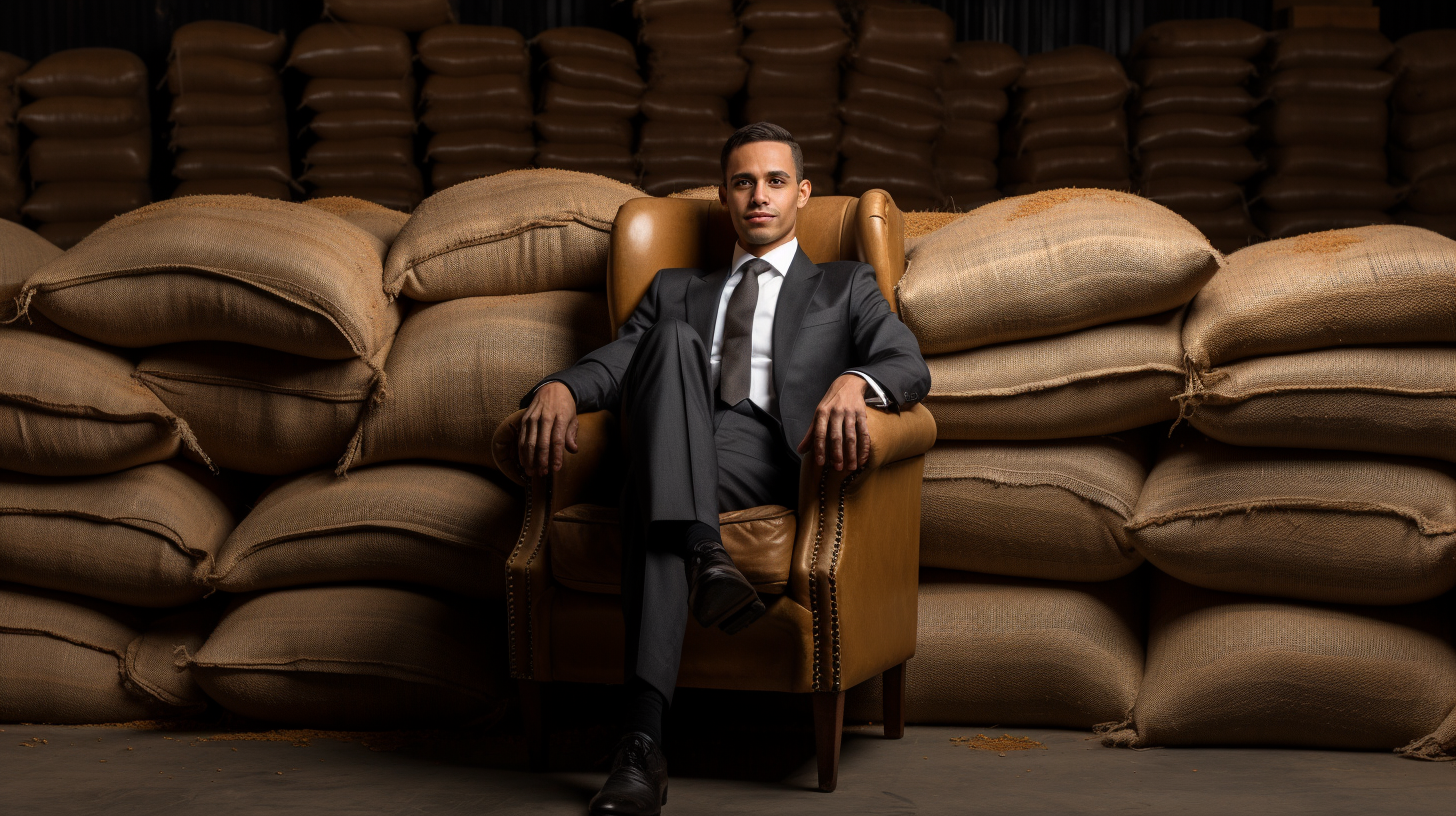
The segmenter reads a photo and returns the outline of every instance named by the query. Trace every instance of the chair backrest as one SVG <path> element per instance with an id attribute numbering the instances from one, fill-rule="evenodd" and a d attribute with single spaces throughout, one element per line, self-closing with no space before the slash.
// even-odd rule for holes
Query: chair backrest
<path id="1" fill-rule="evenodd" d="M 682 267 L 716 269 L 728 263 L 736 237 L 725 208 L 718 201 L 680 198 L 641 198 L 630 200 L 619 209 L 611 234 L 607 278 L 607 294 L 613 334 L 628 319 L 660 269 Z M 888 194 L 881 190 L 872 190 L 857 198 L 845 196 L 812 197 L 798 215 L 797 234 L 802 250 L 816 263 L 856 259 L 874 266 L 880 288 L 895 309 L 893 288 L 905 271 L 903 217 Z"/>

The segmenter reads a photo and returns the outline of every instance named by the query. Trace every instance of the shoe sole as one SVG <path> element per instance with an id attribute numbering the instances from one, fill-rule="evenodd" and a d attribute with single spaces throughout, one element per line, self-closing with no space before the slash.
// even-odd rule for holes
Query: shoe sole
<path id="1" fill-rule="evenodd" d="M 763 605 L 754 589 L 741 579 L 732 582 L 731 590 L 737 590 L 736 596 L 725 599 L 719 598 L 719 604 L 716 608 L 704 609 L 698 602 L 701 595 L 695 592 L 688 599 L 696 620 L 705 628 L 715 626 L 723 627 L 726 621 L 740 614 L 746 609 L 756 604 L 762 609 Z"/>
<path id="2" fill-rule="evenodd" d="M 756 598 L 752 603 L 742 608 L 737 612 L 722 620 L 718 625 L 721 630 L 730 635 L 736 634 L 756 621 L 766 613 L 766 605 Z"/>

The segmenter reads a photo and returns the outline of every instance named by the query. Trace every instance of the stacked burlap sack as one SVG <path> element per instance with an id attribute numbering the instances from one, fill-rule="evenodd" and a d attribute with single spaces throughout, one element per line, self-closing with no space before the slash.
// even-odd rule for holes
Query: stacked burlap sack
<path id="1" fill-rule="evenodd" d="M 286 38 L 244 24 L 222 21 L 199 21 L 179 27 L 173 36 L 167 82 L 173 96 L 171 149 L 176 152 L 172 174 L 181 181 L 172 195 L 245 194 L 290 201 L 295 187 L 282 89 L 276 68 L 286 51 Z"/>
<path id="2" fill-rule="evenodd" d="M 1183 336 L 1189 370 L 1186 416 L 1196 430 L 1168 441 L 1150 473 L 1127 529 L 1136 549 L 1168 576 L 1153 602 L 1147 677 L 1132 716 L 1107 738 L 1116 745 L 1289 743 L 1322 747 L 1397 749 L 1416 758 L 1448 758 L 1456 740 L 1449 591 L 1456 583 L 1456 442 L 1452 423 L 1452 299 L 1456 241 L 1407 226 L 1372 226 L 1272 241 L 1234 253 L 1192 303 Z"/>
<path id="3" fill-rule="evenodd" d="M 26 196 L 26 188 L 22 181 L 20 159 L 21 153 L 17 114 L 21 107 L 20 93 L 15 80 L 31 65 L 26 59 L 0 51 L 0 106 L 3 110 L 3 121 L 0 125 L 0 220 L 21 221 L 21 209 Z"/>
<path id="4" fill-rule="evenodd" d="M 1193 225 L 1157 204 L 1130 194 L 1101 190 L 1058 190 L 989 203 L 917 240 L 896 293 L 901 317 L 920 341 L 933 381 L 924 403 L 936 418 L 939 440 L 926 457 L 921 509 L 920 563 L 928 572 L 921 590 L 917 656 L 906 665 L 907 717 L 912 721 L 1087 727 L 1123 718 L 1135 698 L 1142 672 L 1140 588 L 1130 574 L 1143 562 L 1124 529 L 1139 499 L 1151 460 L 1146 425 L 1165 426 L 1179 414 L 1176 399 L 1185 381 L 1180 333 L 1185 305 L 1220 267 L 1221 257 Z M 874 686 L 858 694 L 858 706 L 873 702 Z"/>
<path id="5" fill-rule="evenodd" d="M 432 134 L 425 155 L 431 166 L 431 187 L 437 191 L 467 180 L 528 166 L 535 154 L 530 91 L 527 82 L 529 62 L 524 38 L 514 29 L 492 26 L 450 24 L 428 29 L 419 38 L 417 47 L 422 65 L 432 73 L 424 85 L 422 122 Z"/>
<path id="6" fill-rule="evenodd" d="M 1142 31 L 1129 54 L 1138 89 L 1132 143 L 1137 162 L 1138 186 L 1143 195 L 1174 210 L 1199 227 L 1221 251 L 1232 252 L 1262 238 L 1249 214 L 1242 183 L 1257 172 L 1257 162 L 1246 145 L 1259 129 L 1248 117 L 1258 103 L 1246 89 L 1256 70 L 1251 60 L 1263 52 L 1268 34 L 1250 23 L 1233 19 L 1163 21 Z"/>
<path id="7" fill-rule="evenodd" d="M 1130 187 L 1127 120 L 1124 105 L 1130 86 L 1122 63 L 1110 54 L 1091 46 L 1077 45 L 1030 56 L 1017 84 L 1010 124 L 1003 137 L 1000 171 L 1002 191 L 1012 196 L 1065 187 L 1104 188 L 1127 191 Z"/>
<path id="8" fill-rule="evenodd" d="M 735 129 L 728 122 L 728 101 L 744 87 L 749 65 L 739 53 L 743 32 L 736 17 L 732 0 L 634 0 L 633 12 L 640 21 L 639 42 L 648 57 L 647 92 L 642 106 L 645 117 L 636 146 L 642 168 L 642 187 L 654 195 L 721 184 L 721 175 L 720 148 Z"/>
<path id="9" fill-rule="evenodd" d="M 935 154 L 937 182 L 951 210 L 967 211 L 1000 198 L 996 160 L 1000 153 L 1000 127 L 1009 110 L 1008 88 L 1018 80 L 1025 68 L 1025 60 L 1016 50 L 1005 44 L 992 42 L 966 42 L 955 45 L 951 60 L 943 67 L 941 96 L 944 107 L 945 121 Z"/>
<path id="10" fill-rule="evenodd" d="M 889 191 L 903 210 L 929 210 L 941 206 L 943 197 L 936 174 L 935 144 L 941 133 L 945 113 L 938 93 L 942 63 L 952 55 L 954 24 L 944 12 L 917 3 L 877 0 L 861 10 L 855 29 L 854 56 L 851 69 L 845 74 L 840 114 L 846 125 L 840 145 L 839 191 L 856 197 L 875 187 Z"/>
<path id="11" fill-rule="evenodd" d="M 1265 102 L 1260 119 L 1266 173 L 1255 192 L 1257 222 L 1272 240 L 1329 229 L 1392 223 L 1387 211 L 1397 204 L 1401 192 L 1389 184 L 1386 150 L 1388 120 L 1387 102 L 1395 77 L 1381 68 L 1395 48 L 1378 30 L 1349 28 L 1295 28 L 1272 34 L 1262 92 Z"/>
<path id="12" fill-rule="evenodd" d="M 1385 68 L 1398 79 L 1393 98 L 1392 139 L 1395 159 L 1394 174 L 1408 186 L 1408 196 L 1395 217 L 1402 223 L 1431 229 L 1449 237 L 1456 237 L 1456 30 L 1448 29 L 1416 33 L 1397 41 L 1395 55 Z"/>
<path id="13" fill-rule="evenodd" d="M 789 130 L 803 149 L 806 178 L 812 182 L 814 194 L 829 195 L 835 194 L 835 171 L 842 128 L 837 103 L 840 86 L 840 63 L 852 44 L 843 17 L 833 0 L 752 0 L 739 11 L 739 21 L 748 33 L 738 52 L 750 63 L 742 119 L 744 123 L 771 122 Z"/>
<path id="14" fill-rule="evenodd" d="M 413 51 L 409 38 L 402 30 L 378 25 L 329 22 L 305 28 L 296 41 L 287 64 L 309 77 L 300 105 L 315 112 L 310 126 L 318 139 L 305 151 L 303 180 L 310 188 L 310 197 L 348 196 L 371 201 L 394 209 L 408 211 L 424 196 L 423 178 L 414 158 L 416 84 L 413 75 Z"/>
<path id="15" fill-rule="evenodd" d="M 150 176 L 152 149 L 146 67 L 138 56 L 118 49 L 86 48 L 58 52 L 41 60 L 20 76 L 16 83 L 32 101 L 18 112 L 20 122 L 34 138 L 28 150 L 28 165 L 34 189 L 21 210 L 29 218 L 40 223 L 39 233 L 62 248 L 70 247 L 109 218 L 147 204 L 152 198 Z"/>
<path id="16" fill-rule="evenodd" d="M 538 139 L 535 158 L 536 166 L 592 173 L 632 184 L 638 180 L 637 162 L 632 152 L 635 140 L 634 120 L 639 110 L 645 84 L 639 75 L 636 52 L 628 40 L 605 30 L 583 27 L 566 27 L 546 30 L 533 41 L 541 56 L 541 82 L 535 126 Z"/>

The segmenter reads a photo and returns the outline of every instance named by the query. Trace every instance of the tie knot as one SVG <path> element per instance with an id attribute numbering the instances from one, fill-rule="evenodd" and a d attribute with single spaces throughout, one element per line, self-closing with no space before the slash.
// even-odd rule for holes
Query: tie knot
<path id="1" fill-rule="evenodd" d="M 744 263 L 740 268 L 746 276 L 751 276 L 755 278 L 762 273 L 771 271 L 773 268 L 771 264 L 760 258 L 755 258 Z"/>

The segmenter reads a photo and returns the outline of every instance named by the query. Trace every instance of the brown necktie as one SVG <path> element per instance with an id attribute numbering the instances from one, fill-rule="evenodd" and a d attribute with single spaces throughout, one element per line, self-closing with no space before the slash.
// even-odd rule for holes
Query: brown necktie
<path id="1" fill-rule="evenodd" d="M 752 336 L 759 291 L 758 274 L 771 270 L 773 266 L 761 259 L 752 259 L 741 266 L 743 276 L 730 297 L 727 305 L 720 365 L 720 397 L 730 407 L 750 396 L 752 361 Z"/>

